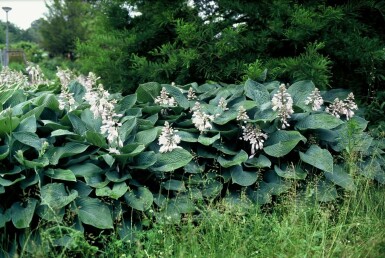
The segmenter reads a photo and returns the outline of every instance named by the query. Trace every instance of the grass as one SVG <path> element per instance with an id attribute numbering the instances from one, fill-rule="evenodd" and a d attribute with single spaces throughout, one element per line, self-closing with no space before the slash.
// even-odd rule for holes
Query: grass
<path id="1" fill-rule="evenodd" d="M 294 192 L 281 198 L 280 202 L 268 208 L 262 208 L 251 205 L 246 208 L 224 202 L 218 203 L 205 208 L 198 216 L 188 215 L 183 218 L 181 223 L 172 225 L 155 223 L 149 229 L 138 232 L 134 241 L 122 241 L 114 234 L 92 238 L 103 244 L 103 248 L 97 248 L 89 244 L 91 239 L 86 240 L 80 232 L 69 228 L 53 227 L 49 229 L 43 229 L 43 244 L 32 248 L 27 248 L 15 257 L 79 257 L 140 257 L 216 257 L 220 258 L 233 257 L 344 257 L 383 257 L 385 253 L 385 189 L 367 180 L 360 182 L 357 191 L 347 194 L 337 203 L 321 203 L 310 200 L 301 199 Z M 63 248 L 48 252 L 47 246 L 54 243 L 53 239 L 64 233 L 71 235 L 74 240 L 71 248 L 67 249 Z"/>

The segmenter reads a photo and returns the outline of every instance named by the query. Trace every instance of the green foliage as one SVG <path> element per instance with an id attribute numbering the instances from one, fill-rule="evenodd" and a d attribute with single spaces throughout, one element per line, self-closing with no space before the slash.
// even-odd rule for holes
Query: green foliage
<path id="1" fill-rule="evenodd" d="M 365 132 L 367 121 L 356 116 L 347 121 L 345 115 L 340 118 L 333 117 L 322 109 L 317 111 L 304 107 L 305 96 L 316 88 L 311 81 L 301 81 L 289 86 L 287 93 L 292 96 L 295 112 L 288 117 L 282 115 L 275 100 L 284 86 L 277 83 L 259 83 L 249 80 L 242 84 L 190 84 L 182 86 L 153 83 L 141 84 L 134 94 L 124 97 L 120 94 L 108 94 L 93 81 L 94 89 L 89 85 L 92 74 L 78 82 L 63 83 L 61 95 L 44 87 L 26 91 L 7 87 L 1 92 L 0 135 L 0 226 L 20 234 L 25 229 L 35 229 L 37 221 L 61 223 L 65 226 L 88 233 L 116 229 L 121 239 L 132 238 L 132 226 L 147 227 L 143 215 L 162 223 L 179 223 L 182 215 L 197 212 L 202 204 L 221 198 L 232 203 L 266 204 L 288 192 L 295 185 L 298 191 L 322 202 L 334 201 L 343 191 L 356 191 L 355 177 L 359 175 L 384 183 L 382 146 Z M 341 159 L 343 155 L 360 156 L 357 167 L 352 166 L 352 159 Z M 65 240 L 57 237 L 54 242 L 60 246 L 74 240 L 68 235 Z M 71 107 L 63 104 L 70 95 L 75 99 Z M 332 99 L 338 95 L 323 91 L 322 96 Z M 95 108 L 105 107 L 102 111 L 95 115 Z M 245 192 L 242 199 L 238 192 Z"/>
<path id="2" fill-rule="evenodd" d="M 236 2 L 227 0 L 205 1 L 189 1 L 193 6 L 185 1 L 162 1 L 150 2 L 131 0 L 122 5 L 122 0 L 100 1 L 97 9 L 102 11 L 94 14 L 98 19 L 96 28 L 87 41 L 77 43 L 77 51 L 82 72 L 94 71 L 111 84 L 111 90 L 127 93 L 133 93 L 137 84 L 152 81 L 182 84 L 187 81 L 195 81 L 200 84 L 208 80 L 229 83 L 245 81 L 249 78 L 260 82 L 278 80 L 290 83 L 301 80 L 312 80 L 318 88 L 325 90 L 332 85 L 339 88 L 350 88 L 359 96 L 371 95 L 371 90 L 380 89 L 385 75 L 384 56 L 384 37 L 380 28 L 385 27 L 382 1 L 341 1 L 337 3 L 328 1 L 288 1 L 284 0 L 264 1 L 248 1 Z"/>

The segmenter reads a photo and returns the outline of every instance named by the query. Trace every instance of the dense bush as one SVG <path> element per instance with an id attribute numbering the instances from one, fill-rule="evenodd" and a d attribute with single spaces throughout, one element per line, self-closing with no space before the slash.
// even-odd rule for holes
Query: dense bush
<path id="1" fill-rule="evenodd" d="M 133 93 L 139 83 L 154 81 L 162 83 L 174 82 L 182 84 L 189 80 L 203 83 L 209 80 L 229 83 L 245 81 L 248 77 L 258 81 L 266 81 L 278 80 L 289 83 L 301 80 L 311 80 L 321 89 L 325 90 L 329 87 L 352 89 L 358 97 L 371 95 L 373 90 L 380 89 L 380 84 L 385 78 L 385 67 L 384 36 L 382 29 L 385 25 L 383 1 L 297 1 L 293 0 L 255 1 L 231 1 L 227 0 L 207 1 L 143 1 L 129 0 L 100 1 L 100 14 L 88 41 L 78 43 L 77 51 L 83 71 L 93 71 L 102 76 L 114 91 Z M 266 69 L 266 76 L 259 78 L 259 74 Z"/>
<path id="2" fill-rule="evenodd" d="M 153 82 L 139 85 L 135 93 L 124 97 L 119 94 L 109 94 L 94 75 L 76 77 L 67 70 L 58 70 L 59 82 L 46 82 L 37 71 L 29 68 L 32 83 L 18 73 L 7 70 L 1 72 L 0 155 L 0 229 L 8 235 L 18 234 L 18 242 L 22 247 L 27 238 L 39 244 L 39 234 L 29 231 L 42 223 L 65 225 L 67 229 L 63 229 L 51 245 L 71 247 L 72 231 L 91 232 L 115 229 L 122 239 L 132 239 L 134 230 L 147 227 L 145 218 L 163 223 L 176 223 L 184 213 L 196 213 L 205 202 L 223 198 L 232 203 L 242 204 L 246 201 L 261 205 L 271 202 L 274 198 L 294 188 L 308 197 L 326 202 L 338 199 L 338 191 L 356 191 L 354 178 L 361 175 L 385 183 L 383 151 L 384 144 L 365 133 L 367 121 L 355 115 L 354 96 L 345 90 L 336 90 L 319 92 L 311 81 L 300 81 L 288 86 L 275 81 L 262 84 L 248 79 L 244 84 L 189 84 L 181 86 Z M 55 93 L 59 86 L 61 93 Z"/>

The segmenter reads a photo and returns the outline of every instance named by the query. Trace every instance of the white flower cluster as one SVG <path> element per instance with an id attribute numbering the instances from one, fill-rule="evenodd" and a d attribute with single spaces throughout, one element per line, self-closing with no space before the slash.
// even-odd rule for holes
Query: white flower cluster
<path id="1" fill-rule="evenodd" d="M 110 153 L 114 153 L 119 154 L 118 148 L 122 147 L 123 143 L 119 136 L 118 129 L 122 124 L 118 121 L 122 115 L 115 112 L 115 108 L 116 100 L 111 100 L 110 95 L 108 91 L 104 89 L 102 84 L 99 84 L 96 88 L 95 86 L 99 78 L 94 74 L 90 72 L 86 78 L 80 78 L 79 81 L 85 86 L 86 90 L 85 96 L 83 97 L 90 105 L 90 109 L 94 116 L 94 118 L 100 117 L 102 120 L 102 125 L 100 129 L 102 134 L 107 135 L 107 140 L 109 144 L 110 148 L 109 149 Z"/>
<path id="2" fill-rule="evenodd" d="M 291 96 L 287 91 L 285 84 L 281 84 L 277 93 L 273 95 L 272 102 L 272 109 L 275 111 L 279 110 L 278 111 L 278 115 L 276 116 L 280 117 L 280 119 L 282 123 L 282 129 L 285 129 L 289 124 L 287 120 L 294 113 L 293 106 L 293 101 Z"/>
<path id="3" fill-rule="evenodd" d="M 200 103 L 198 102 L 196 102 L 194 106 L 191 110 L 193 112 L 192 117 L 192 121 L 194 125 L 201 133 L 205 131 L 207 129 L 212 129 L 212 126 L 210 122 L 212 122 L 215 118 L 215 116 L 213 115 L 209 115 L 202 111 L 201 108 Z"/>
<path id="4" fill-rule="evenodd" d="M 329 113 L 338 118 L 340 118 L 341 115 L 345 115 L 347 120 L 349 120 L 354 115 L 354 111 L 352 110 L 357 110 L 358 108 L 357 104 L 354 101 L 354 97 L 353 93 L 350 93 L 346 99 L 342 101 L 337 98 L 334 101 L 330 106 L 325 109 L 325 111 Z"/>
<path id="5" fill-rule="evenodd" d="M 16 88 L 28 89 L 29 87 L 28 79 L 22 72 L 13 70 L 8 68 L 9 67 L 3 67 L 0 73 L 0 90 L 3 89 L 18 89 Z"/>
<path id="6" fill-rule="evenodd" d="M 307 98 L 304 102 L 305 102 L 305 105 L 307 105 L 311 104 L 312 106 L 312 110 L 315 111 L 319 110 L 324 102 L 323 98 L 322 97 L 318 88 L 315 88 L 312 92 Z"/>
<path id="7" fill-rule="evenodd" d="M 261 149 L 262 151 L 264 141 L 268 138 L 267 134 L 263 133 L 259 127 L 258 125 L 254 125 L 250 123 L 249 123 L 244 126 L 241 127 L 243 131 L 241 139 L 245 141 L 249 141 L 251 145 L 251 156 L 248 158 L 253 158 L 255 155 L 257 150 Z"/>
<path id="8" fill-rule="evenodd" d="M 230 109 L 228 108 L 227 107 L 227 103 L 225 99 L 226 98 L 221 97 L 219 101 L 218 106 L 223 110 L 221 111 L 226 111 Z"/>
<path id="9" fill-rule="evenodd" d="M 162 89 L 160 93 L 160 96 L 156 97 L 156 99 L 154 101 L 155 103 L 160 105 L 163 106 L 170 107 L 174 107 L 178 104 L 177 103 L 174 98 L 174 97 L 169 96 L 169 95 L 165 87 L 162 87 Z"/>
<path id="10" fill-rule="evenodd" d="M 197 99 L 196 94 L 192 87 L 190 87 L 187 94 L 187 99 L 189 100 L 193 100 Z"/>
<path id="11" fill-rule="evenodd" d="M 77 104 L 73 96 L 74 94 L 70 92 L 68 86 L 70 82 L 74 79 L 74 75 L 73 74 L 70 70 L 66 69 L 64 70 L 58 67 L 57 66 L 57 71 L 56 75 L 59 79 L 61 84 L 61 92 L 58 99 L 59 103 L 59 109 L 63 110 L 65 109 L 69 111 L 76 109 L 77 105 Z"/>
<path id="12" fill-rule="evenodd" d="M 175 133 L 179 131 L 178 130 L 174 130 L 169 124 L 166 120 L 163 129 L 162 127 L 162 132 L 158 140 L 160 147 L 161 145 L 159 152 L 161 153 L 170 152 L 173 150 L 177 148 L 181 148 L 181 147 L 177 145 L 179 144 L 181 140 L 180 136 Z"/>
<path id="13" fill-rule="evenodd" d="M 45 76 L 42 70 L 39 65 L 35 64 L 31 62 L 27 62 L 28 66 L 27 65 L 26 71 L 28 72 L 30 79 L 30 84 L 36 87 L 43 84 L 51 84 L 51 80 L 50 82 Z"/>
<path id="14" fill-rule="evenodd" d="M 238 121 L 242 121 L 247 122 L 245 121 L 249 119 L 249 117 L 246 112 L 246 110 L 243 106 L 239 106 L 238 111 L 237 117 L 236 120 Z"/>

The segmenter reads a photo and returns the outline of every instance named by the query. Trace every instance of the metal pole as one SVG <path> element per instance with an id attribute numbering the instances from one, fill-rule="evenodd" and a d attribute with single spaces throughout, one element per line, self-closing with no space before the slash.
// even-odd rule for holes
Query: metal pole
<path id="1" fill-rule="evenodd" d="M 4 66 L 8 66 L 9 46 L 9 36 L 8 19 L 8 12 L 12 10 L 12 8 L 10 7 L 2 7 L 2 8 L 6 13 L 6 48 L 4 62 Z"/>

